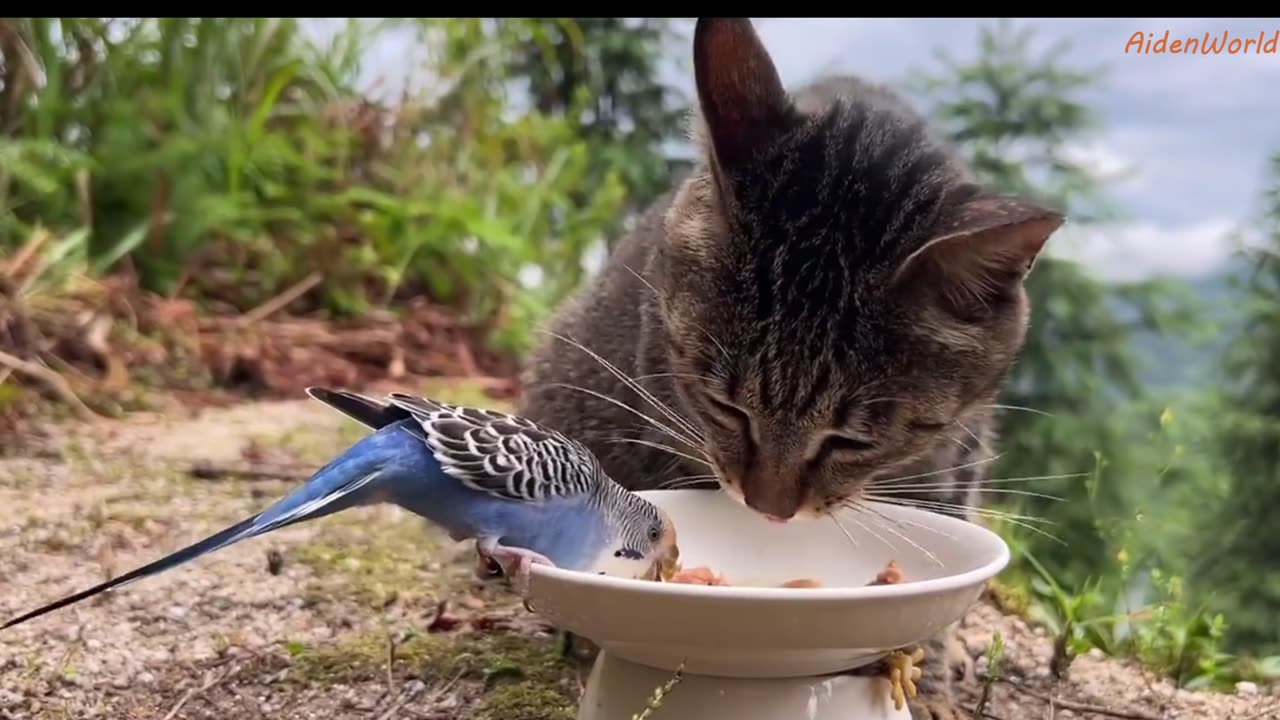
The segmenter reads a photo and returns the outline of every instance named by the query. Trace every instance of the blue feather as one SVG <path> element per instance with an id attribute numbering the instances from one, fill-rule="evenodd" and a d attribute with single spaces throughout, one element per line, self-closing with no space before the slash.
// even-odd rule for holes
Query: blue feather
<path id="1" fill-rule="evenodd" d="M 506 546 L 523 548 L 539 553 L 561 567 L 576 570 L 592 560 L 607 532 L 601 508 L 583 496 L 554 496 L 534 502 L 505 497 L 466 485 L 445 471 L 423 439 L 421 424 L 411 417 L 389 421 L 320 469 L 308 480 L 262 512 L 158 560 L 93 587 L 61 599 L 4 623 L 2 630 L 92 596 L 162 572 L 222 548 L 298 523 L 319 518 L 353 507 L 391 501 L 441 527 L 455 540 L 494 538 Z"/>

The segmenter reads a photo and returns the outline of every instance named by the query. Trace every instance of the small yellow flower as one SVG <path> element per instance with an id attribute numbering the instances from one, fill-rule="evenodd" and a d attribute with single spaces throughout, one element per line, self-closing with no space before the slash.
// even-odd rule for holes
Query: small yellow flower
<path id="1" fill-rule="evenodd" d="M 1130 557 L 1126 549 L 1121 548 L 1118 552 L 1116 557 L 1118 562 L 1122 564 L 1128 564 L 1130 560 Z"/>

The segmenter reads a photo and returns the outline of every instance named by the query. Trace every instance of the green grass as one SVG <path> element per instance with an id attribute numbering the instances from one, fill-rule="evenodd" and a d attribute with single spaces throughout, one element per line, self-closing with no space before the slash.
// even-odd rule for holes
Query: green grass
<path id="1" fill-rule="evenodd" d="M 285 649 L 292 656 L 294 671 L 291 676 L 296 683 L 326 685 L 384 679 L 389 675 L 422 679 L 430 687 L 466 681 L 479 685 L 483 693 L 476 710 L 477 717 L 489 720 L 572 720 L 576 709 L 571 683 L 572 668 L 559 657 L 554 642 L 549 639 L 511 634 L 446 636 L 411 633 L 395 642 L 393 654 L 385 634 L 376 633 L 315 648 L 299 643 L 287 643 Z"/>
<path id="2" fill-rule="evenodd" d="M 1050 670 L 1058 677 L 1066 676 L 1073 658 L 1096 648 L 1109 656 L 1130 658 L 1184 688 L 1229 691 L 1239 681 L 1269 682 L 1280 680 L 1280 657 L 1252 657 L 1226 651 L 1229 618 L 1213 609 L 1213 593 L 1205 587 L 1190 589 L 1182 571 L 1193 551 L 1176 546 L 1200 539 L 1180 528 L 1194 527 L 1193 517 L 1186 517 L 1180 527 L 1155 527 L 1152 517 L 1167 522 L 1205 504 L 1205 484 L 1213 475 L 1206 471 L 1208 447 L 1193 445 L 1198 432 L 1188 432 L 1178 413 L 1167 407 L 1160 410 L 1154 428 L 1130 450 L 1156 467 L 1145 474 L 1128 464 L 1119 474 L 1101 454 L 1085 483 L 1085 495 L 1074 500 L 1076 513 L 1085 513 L 1105 556 L 1082 577 L 1075 567 L 1052 564 L 1041 552 L 1047 548 L 1056 553 L 1071 552 L 1071 537 L 1062 538 L 1063 546 L 1022 525 L 998 521 L 995 528 L 1009 543 L 1015 558 L 995 592 L 1003 605 L 1045 628 L 1055 640 Z M 1130 498 L 1118 505 L 1134 513 L 1126 516 L 1107 508 L 1106 483 L 1123 482 Z M 1044 525 L 1045 532 L 1062 532 L 1060 526 Z"/>
<path id="3" fill-rule="evenodd" d="M 390 306 L 422 292 L 488 326 L 501 347 L 519 347 L 533 315 L 577 282 L 582 250 L 616 225 L 627 192 L 616 171 L 584 188 L 594 158 L 567 113 L 510 115 L 501 56 L 536 20 L 510 20 L 497 33 L 479 19 L 412 19 L 349 22 L 331 41 L 320 45 L 305 33 L 305 19 L 55 19 L 6 19 L 15 41 L 4 46 L 0 116 L 0 252 L 16 252 L 39 236 L 40 279 L 25 291 L 58 285 L 72 275 L 128 270 L 150 291 L 195 299 L 206 309 L 249 310 L 318 272 L 324 277 L 297 305 L 342 317 Z M 391 33 L 426 32 L 439 40 L 418 77 L 434 77 L 430 86 L 386 106 L 360 76 L 362 52 Z M 517 291 L 517 275 L 530 267 L 541 267 L 549 281 L 534 292 Z"/>

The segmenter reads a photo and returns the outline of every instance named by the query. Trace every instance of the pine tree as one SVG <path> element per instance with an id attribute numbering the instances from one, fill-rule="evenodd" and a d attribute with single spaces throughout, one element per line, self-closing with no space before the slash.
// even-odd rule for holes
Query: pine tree
<path id="1" fill-rule="evenodd" d="M 1001 487 L 1050 493 L 1068 500 L 1060 503 L 1030 498 L 1020 504 L 1023 514 L 1053 518 L 1052 533 L 1067 543 L 1066 548 L 1035 535 L 1027 537 L 1031 550 L 1062 576 L 1082 579 L 1103 563 L 1107 550 L 1096 513 L 1099 506 L 1121 511 L 1130 507 L 1120 475 L 1130 469 L 1130 432 L 1114 417 L 1122 402 L 1141 396 L 1141 366 L 1132 349 L 1134 332 L 1167 321 L 1160 284 L 1149 282 L 1122 285 L 1103 283 L 1078 262 L 1043 254 L 1026 282 L 1032 308 L 1028 340 L 1001 403 L 1019 409 L 1002 412 L 1000 459 L 992 470 L 996 478 L 1024 478 L 1086 473 L 1095 469 L 1097 452 L 1107 459 L 1117 480 L 1091 486 L 1074 477 Z M 1102 192 L 1109 178 L 1072 158 L 1067 150 L 1101 125 L 1098 116 L 1079 96 L 1097 84 L 1102 69 L 1069 69 L 1061 60 L 1069 46 L 1065 42 L 1038 55 L 1033 53 L 1034 32 L 1004 22 L 981 29 L 978 57 L 963 63 L 942 55 L 943 70 L 917 78 L 915 86 L 931 108 L 934 119 L 967 156 L 981 179 L 995 190 L 1035 198 L 1067 213 L 1070 229 L 1115 217 Z M 1062 230 L 1050 240 L 1049 252 L 1071 238 Z"/>
<path id="2" fill-rule="evenodd" d="M 1272 182 L 1262 223 L 1263 244 L 1242 253 L 1252 261 L 1252 272 L 1245 285 L 1244 325 L 1223 360 L 1234 382 L 1223 392 L 1236 412 L 1223 418 L 1226 429 L 1223 435 L 1224 456 L 1231 470 L 1230 486 L 1219 513 L 1202 527 L 1205 551 L 1197 575 L 1228 621 L 1228 641 L 1236 648 L 1262 653 L 1280 653 L 1280 567 L 1280 539 L 1276 514 L 1280 508 L 1280 153 L 1272 158 Z"/>

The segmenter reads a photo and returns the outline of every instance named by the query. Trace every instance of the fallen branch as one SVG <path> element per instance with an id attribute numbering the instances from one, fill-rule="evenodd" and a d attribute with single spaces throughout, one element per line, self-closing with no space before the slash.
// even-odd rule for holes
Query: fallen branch
<path id="1" fill-rule="evenodd" d="M 169 711 L 162 720 L 172 720 L 182 708 L 186 704 L 195 697 L 204 693 L 233 676 L 239 671 L 241 666 L 235 666 L 222 673 L 211 674 L 201 686 L 194 688 L 184 695 Z"/>
<path id="2" fill-rule="evenodd" d="M 304 481 L 312 476 L 314 472 L 297 468 L 277 466 L 218 465 L 208 461 L 196 461 L 187 470 L 188 474 L 198 479 L 209 480 L 241 479 L 248 480 L 275 480 Z"/>
<path id="3" fill-rule="evenodd" d="M 1103 706 L 1073 701 L 1032 690 L 1011 679 L 999 678 L 998 681 L 1009 685 L 1016 690 L 1058 708 L 1083 713 L 1089 713 L 1127 720 L 1164 720 L 1159 716 L 1140 711 L 1132 710 L 1114 709 Z"/>
<path id="4" fill-rule="evenodd" d="M 247 326 L 265 318 L 283 308 L 304 294 L 322 281 L 323 277 L 319 272 L 313 272 L 304 279 L 262 304 L 246 313 L 238 319 L 240 323 Z"/>
<path id="5" fill-rule="evenodd" d="M 92 419 L 98 415 L 80 399 L 61 375 L 39 364 L 25 360 L 0 350 L 0 363 L 11 370 L 17 372 L 41 383 L 67 404 L 83 419 Z"/>
<path id="6" fill-rule="evenodd" d="M 987 720 L 1003 720 L 1002 717 L 992 713 L 984 708 L 979 708 L 977 706 L 964 708 L 977 720 L 983 720 L 984 718 Z"/>

